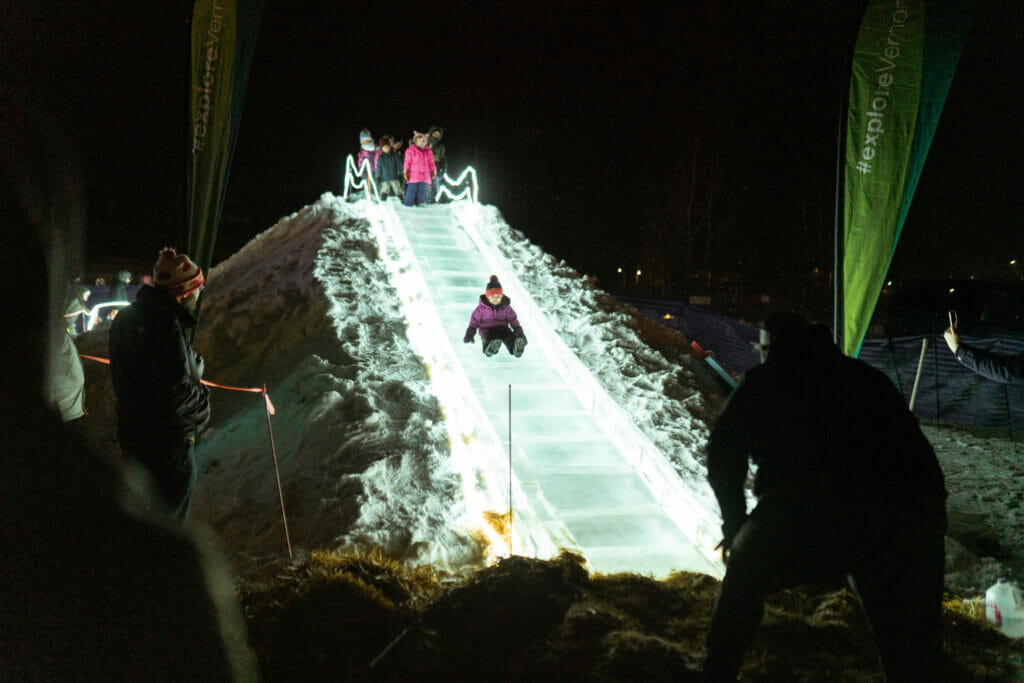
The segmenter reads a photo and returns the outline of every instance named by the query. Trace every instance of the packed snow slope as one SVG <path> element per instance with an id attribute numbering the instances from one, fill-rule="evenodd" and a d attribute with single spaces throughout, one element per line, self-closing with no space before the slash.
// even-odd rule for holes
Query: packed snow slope
<path id="1" fill-rule="evenodd" d="M 508 228 L 495 209 L 464 201 L 413 209 L 391 203 L 349 202 L 329 194 L 269 229 L 210 272 L 197 345 L 207 360 L 206 377 L 225 385 L 267 386 L 278 413 L 269 421 L 259 396 L 215 391 L 214 420 L 199 444 L 200 473 L 190 515 L 212 526 L 231 552 L 243 555 L 281 554 L 286 548 L 274 463 L 276 453 L 291 544 L 300 551 L 318 547 L 380 549 L 392 557 L 458 570 L 510 553 L 552 558 L 564 547 L 584 555 L 596 571 L 631 571 L 661 576 L 678 569 L 721 575 L 721 565 L 712 561 L 717 535 L 717 508 L 696 455 L 707 438 L 707 417 L 713 413 L 694 374 L 643 344 L 636 331 L 636 319 L 580 276 Z M 522 359 L 505 353 L 485 359 L 478 344 L 461 343 L 469 317 L 490 274 L 498 275 L 531 340 Z"/>
<path id="2" fill-rule="evenodd" d="M 548 332 L 564 345 L 617 407 L 669 463 L 686 501 L 702 501 L 716 525 L 717 509 L 705 484 L 704 454 L 709 425 L 721 408 L 721 398 L 677 356 L 669 359 L 640 339 L 641 318 L 504 223 L 495 208 L 443 206 L 415 209 L 427 224 L 438 213 L 462 221 L 451 212 L 478 211 L 476 246 L 481 255 L 459 294 L 428 281 L 406 230 L 409 252 L 391 244 L 402 235 L 387 217 L 405 209 L 346 201 L 329 194 L 265 231 L 210 273 L 197 344 L 207 361 L 205 377 L 222 384 L 259 388 L 265 381 L 278 412 L 271 421 L 292 545 L 299 556 L 314 548 L 380 550 L 393 557 L 455 571 L 472 569 L 508 551 L 507 385 L 512 383 L 513 505 L 512 544 L 514 553 L 547 555 L 543 541 L 591 553 L 591 569 L 610 557 L 572 528 L 583 516 L 559 513 L 558 467 L 539 468 L 522 427 L 542 421 L 550 406 L 540 390 L 542 409 L 530 409 L 514 363 L 533 363 Z M 1024 582 L 1024 443 L 1000 435 L 923 425 L 936 451 L 949 488 L 946 588 L 976 598 L 1000 576 Z M 286 555 L 287 549 L 264 403 L 259 395 L 213 390 L 213 421 L 199 443 L 200 473 L 190 513 L 192 520 L 210 525 L 240 566 Z M 477 297 L 491 272 L 499 275 L 524 323 L 531 344 L 518 362 L 504 352 L 485 361 L 477 344 L 463 346 L 460 340 Z M 98 430 L 96 445 L 116 457 L 116 421 L 106 366 L 87 365 L 89 422 Z M 483 368 L 500 375 L 486 400 L 477 399 Z M 594 486 L 591 498 L 612 511 L 618 493 Z M 583 448 L 578 453 L 597 474 L 607 453 Z M 78 339 L 95 355 L 107 344 L 99 330 Z M 647 571 L 651 561 L 638 551 L 638 571 Z M 690 537 L 677 542 L 684 551 L 699 547 Z M 568 403 L 577 400 L 560 390 L 550 395 Z M 450 306 L 454 323 L 438 322 Z M 421 314 L 435 314 L 433 332 Z M 558 422 L 570 419 L 554 405 Z M 555 476 L 555 486 L 534 474 Z"/>

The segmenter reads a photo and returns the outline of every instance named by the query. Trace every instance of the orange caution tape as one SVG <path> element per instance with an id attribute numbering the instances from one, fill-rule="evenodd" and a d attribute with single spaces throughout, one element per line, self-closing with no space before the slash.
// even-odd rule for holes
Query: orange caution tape
<path id="1" fill-rule="evenodd" d="M 255 393 L 264 393 L 266 389 L 260 388 L 249 388 L 237 387 L 226 385 L 222 385 L 205 380 L 201 380 L 202 384 L 213 387 L 231 390 Z"/>
<path id="2" fill-rule="evenodd" d="M 261 388 L 251 388 L 237 387 L 219 384 L 205 380 L 201 380 L 202 384 L 212 387 L 230 390 L 254 393 L 262 393 L 264 397 L 268 412 L 272 415 L 276 414 L 276 410 L 271 402 L 265 386 Z M 110 360 L 103 358 L 80 353 L 80 357 L 110 365 Z"/>

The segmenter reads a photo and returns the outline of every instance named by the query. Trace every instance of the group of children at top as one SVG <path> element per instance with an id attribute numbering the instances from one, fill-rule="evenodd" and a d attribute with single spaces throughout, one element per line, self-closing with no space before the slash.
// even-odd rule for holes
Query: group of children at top
<path id="1" fill-rule="evenodd" d="M 382 199 L 392 195 L 404 199 L 405 206 L 418 206 L 436 201 L 439 187 L 439 179 L 446 169 L 446 149 L 442 142 L 443 128 L 432 125 L 426 134 L 415 130 L 407 148 L 402 153 L 403 141 L 396 136 L 384 135 L 375 143 L 369 130 L 364 128 L 359 134 L 360 148 L 357 159 L 357 165 L 361 170 L 365 161 L 377 185 L 379 194 Z"/>

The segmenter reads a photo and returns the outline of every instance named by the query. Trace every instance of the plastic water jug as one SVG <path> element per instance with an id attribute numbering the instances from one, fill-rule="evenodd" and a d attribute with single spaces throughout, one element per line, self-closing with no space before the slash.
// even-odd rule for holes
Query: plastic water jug
<path id="1" fill-rule="evenodd" d="M 1001 578 L 986 591 L 986 619 L 1008 637 L 1017 638 L 1024 637 L 1024 597 L 1017 585 L 1009 583 L 1005 578 Z"/>

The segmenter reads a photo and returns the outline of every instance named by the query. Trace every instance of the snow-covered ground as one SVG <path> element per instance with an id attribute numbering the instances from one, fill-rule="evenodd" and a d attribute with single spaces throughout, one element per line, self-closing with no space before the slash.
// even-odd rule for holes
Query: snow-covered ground
<path id="1" fill-rule="evenodd" d="M 1024 445 L 1019 434 L 1012 441 L 1006 436 L 979 435 L 970 431 L 941 428 L 925 425 L 923 431 L 935 449 L 944 472 L 948 492 L 947 507 L 948 517 L 946 587 L 969 596 L 981 594 L 1000 577 L 1005 577 L 1024 585 Z"/>
<path id="2" fill-rule="evenodd" d="M 365 215 L 367 202 L 346 203 L 329 194 L 280 221 L 210 272 L 197 346 L 206 359 L 206 378 L 225 385 L 267 387 L 278 412 L 271 421 L 292 546 L 300 553 L 319 547 L 378 548 L 402 560 L 434 563 L 451 571 L 470 568 L 504 551 L 493 542 L 498 524 L 466 499 L 465 466 L 456 463 L 443 407 L 435 395 L 430 372 L 410 344 L 405 315 Z M 722 402 L 689 367 L 642 342 L 636 316 L 564 263 L 543 252 L 503 221 L 494 207 L 480 207 L 491 236 L 561 340 L 672 465 L 687 487 L 705 490 L 703 460 L 708 428 Z M 1006 439 L 926 426 L 924 431 L 937 450 L 949 488 L 950 535 L 947 585 L 968 595 L 978 595 L 1000 575 L 1024 581 L 1024 446 Z M 216 530 L 228 552 L 239 558 L 286 554 L 286 543 L 264 403 L 258 395 L 214 390 L 214 418 L 197 451 L 202 465 L 190 515 Z M 466 320 L 475 301 L 466 301 Z"/>

